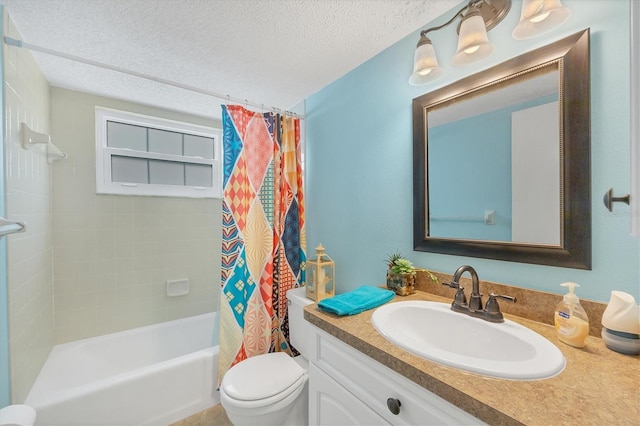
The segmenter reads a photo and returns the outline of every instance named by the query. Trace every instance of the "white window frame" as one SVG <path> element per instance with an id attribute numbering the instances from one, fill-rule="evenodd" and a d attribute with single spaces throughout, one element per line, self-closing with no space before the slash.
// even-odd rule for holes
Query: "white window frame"
<path id="1" fill-rule="evenodd" d="M 101 194 L 180 197 L 197 198 L 222 198 L 222 161 L 221 130 L 189 123 L 176 121 L 96 106 L 96 134 L 95 138 L 96 148 L 96 193 Z M 125 148 L 116 148 L 107 146 L 107 125 L 108 121 L 204 137 L 213 139 L 214 159 L 209 159 L 197 156 L 174 155 L 134 150 Z M 119 156 L 170 161 L 192 164 L 199 164 L 212 165 L 212 187 L 116 182 L 112 182 L 111 168 L 112 156 Z"/>

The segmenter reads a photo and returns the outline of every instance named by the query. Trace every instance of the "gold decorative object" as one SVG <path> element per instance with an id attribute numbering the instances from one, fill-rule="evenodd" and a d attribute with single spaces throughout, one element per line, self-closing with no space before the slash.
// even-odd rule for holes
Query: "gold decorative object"
<path id="1" fill-rule="evenodd" d="M 316 257 L 307 261 L 307 267 L 308 277 L 306 285 L 306 297 L 314 300 L 317 302 L 321 300 L 335 295 L 335 265 L 333 261 L 325 252 L 325 248 L 320 243 L 316 248 Z"/>

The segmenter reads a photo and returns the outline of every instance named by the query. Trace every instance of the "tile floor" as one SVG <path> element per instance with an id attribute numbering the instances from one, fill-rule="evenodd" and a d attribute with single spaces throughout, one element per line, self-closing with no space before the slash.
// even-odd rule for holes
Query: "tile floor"
<path id="1" fill-rule="evenodd" d="M 221 405 L 217 405 L 173 424 L 170 426 L 233 426 L 229 420 Z"/>

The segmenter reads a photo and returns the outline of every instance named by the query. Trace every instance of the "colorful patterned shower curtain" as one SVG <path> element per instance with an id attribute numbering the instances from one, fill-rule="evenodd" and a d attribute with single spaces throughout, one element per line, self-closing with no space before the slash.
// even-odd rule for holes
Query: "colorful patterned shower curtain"
<path id="1" fill-rule="evenodd" d="M 222 206 L 222 264 L 220 314 L 220 350 L 218 372 L 219 384 L 228 368 L 251 356 L 278 351 L 293 352 L 288 340 L 288 327 L 286 291 L 305 284 L 306 245 L 299 119 L 278 114 L 253 112 L 237 105 L 224 105 L 223 109 L 224 195 Z"/>

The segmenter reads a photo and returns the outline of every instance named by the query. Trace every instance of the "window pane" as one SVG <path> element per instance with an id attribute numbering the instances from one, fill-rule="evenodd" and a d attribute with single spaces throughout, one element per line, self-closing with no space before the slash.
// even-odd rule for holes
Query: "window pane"
<path id="1" fill-rule="evenodd" d="M 213 139 L 199 136 L 184 134 L 184 156 L 197 156 L 208 159 L 214 159 L 214 150 Z"/>
<path id="2" fill-rule="evenodd" d="M 143 183 L 148 183 L 148 160 L 143 159 L 119 156 L 112 156 L 111 161 L 112 165 L 111 169 L 112 177 L 112 182 Z"/>
<path id="3" fill-rule="evenodd" d="M 212 187 L 212 165 L 207 165 L 185 164 L 185 185 L 189 186 L 193 186 Z"/>
<path id="4" fill-rule="evenodd" d="M 149 152 L 163 153 L 165 154 L 182 155 L 182 134 L 180 133 L 173 132 L 149 128 Z"/>
<path id="5" fill-rule="evenodd" d="M 149 184 L 184 185 L 184 163 L 155 160 L 149 160 Z"/>
<path id="6" fill-rule="evenodd" d="M 147 151 L 147 128 L 143 127 L 108 121 L 107 126 L 107 144 L 109 147 L 120 148 L 125 148 L 142 151 Z"/>

